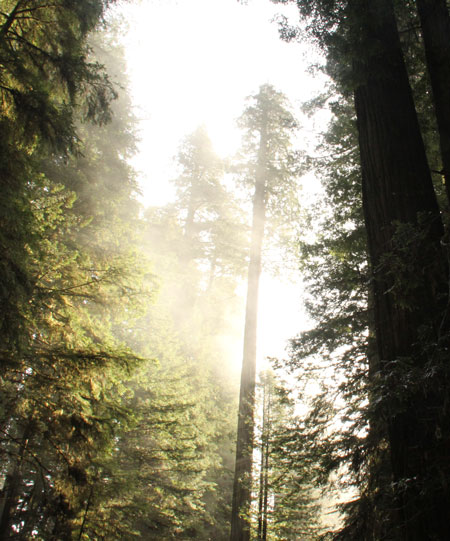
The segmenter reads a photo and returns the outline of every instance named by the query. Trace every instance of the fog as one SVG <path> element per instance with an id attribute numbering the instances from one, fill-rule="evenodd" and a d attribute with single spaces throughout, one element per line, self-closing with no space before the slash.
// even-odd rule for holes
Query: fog
<path id="1" fill-rule="evenodd" d="M 257 497 L 255 490 L 263 472 L 263 441 L 269 432 L 274 441 L 299 423 L 297 381 L 283 364 L 288 340 L 311 325 L 302 302 L 304 288 L 299 271 L 299 242 L 307 225 L 305 201 L 316 197 L 318 183 L 307 171 L 306 149 L 313 149 L 315 133 L 325 120 L 306 112 L 303 104 L 323 90 L 325 77 L 309 70 L 313 47 L 303 42 L 285 43 L 280 39 L 276 20 L 282 13 L 298 24 L 296 6 L 219 0 L 117 2 L 100 2 L 6 2 L 0 15 L 2 47 L 1 121 L 5 144 L 0 146 L 5 185 L 3 215 L 5 256 L 2 296 L 5 363 L 0 376 L 6 390 L 1 403 L 0 538 L 63 540 L 199 539 L 221 541 L 240 538 L 239 528 L 256 530 L 262 511 L 254 506 L 265 490 L 271 494 L 264 521 L 275 527 L 285 508 L 296 509 L 292 528 L 304 523 L 309 536 L 320 531 L 320 502 L 304 503 L 312 492 L 312 476 L 301 459 L 291 464 L 280 447 Z M 259 379 L 269 377 L 272 430 L 267 428 Z M 297 501 L 289 501 L 299 475 L 303 480 Z M 281 486 L 276 479 L 290 479 Z"/>

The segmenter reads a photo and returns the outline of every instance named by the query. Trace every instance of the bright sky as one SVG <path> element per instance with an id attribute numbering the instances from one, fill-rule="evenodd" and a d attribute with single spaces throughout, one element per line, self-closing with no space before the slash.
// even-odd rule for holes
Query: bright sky
<path id="1" fill-rule="evenodd" d="M 160 205 L 167 202 L 171 193 L 167 180 L 174 177 L 173 158 L 182 139 L 201 124 L 205 124 L 217 152 L 224 156 L 232 153 L 239 145 L 239 133 L 234 123 L 244 109 L 246 97 L 257 92 L 261 84 L 270 83 L 287 95 L 295 108 L 322 89 L 324 82 L 320 78 L 314 79 L 307 71 L 308 64 L 314 56 L 311 48 L 304 44 L 282 42 L 278 35 L 277 25 L 271 21 L 279 12 L 287 15 L 294 23 L 298 20 L 295 5 L 274 5 L 268 0 L 248 0 L 247 4 L 236 0 L 142 0 L 124 4 L 123 12 L 131 30 L 124 39 L 126 47 L 132 93 L 141 123 L 141 151 L 134 164 L 140 172 L 140 180 L 146 204 Z M 261 338 L 260 355 L 282 355 L 287 338 L 294 336 L 305 322 L 300 305 L 300 287 L 284 284 L 264 277 L 261 295 L 260 334 Z M 308 140 L 314 127 L 309 124 L 300 136 Z"/>
<path id="2" fill-rule="evenodd" d="M 125 38 L 130 79 L 138 116 L 141 120 L 141 154 L 134 164 L 142 171 L 141 180 L 146 201 L 151 205 L 165 202 L 167 190 L 165 182 L 180 141 L 201 124 L 205 124 L 217 152 L 223 155 L 229 154 L 238 146 L 239 136 L 235 122 L 243 111 L 246 97 L 256 92 L 261 84 L 270 83 L 287 95 L 293 105 L 298 105 L 320 90 L 323 82 L 306 73 L 307 62 L 311 56 L 311 49 L 305 45 L 284 43 L 279 39 L 277 25 L 271 21 L 279 13 L 286 13 L 294 23 L 298 19 L 295 5 L 276 5 L 267 0 L 249 0 L 246 5 L 236 0 L 143 0 L 125 4 L 124 11 L 131 30 Z"/>

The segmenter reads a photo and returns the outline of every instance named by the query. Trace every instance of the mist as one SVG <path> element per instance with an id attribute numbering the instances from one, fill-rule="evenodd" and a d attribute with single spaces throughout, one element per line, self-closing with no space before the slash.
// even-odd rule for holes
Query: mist
<path id="1" fill-rule="evenodd" d="M 350 2 L 270 0 L 111 1 L 103 0 L 3 0 L 0 12 L 0 223 L 1 265 L 0 280 L 0 539 L 59 541 L 89 540 L 332 541 L 449 539 L 450 476 L 447 457 L 450 443 L 448 237 L 450 206 L 448 112 L 450 16 L 446 2 Z"/>
<path id="2" fill-rule="evenodd" d="M 265 40 L 286 51 L 300 50 L 300 44 L 291 48 L 278 39 L 273 6 L 227 6 L 219 1 L 220 14 L 200 0 L 188 11 L 177 3 L 125 3 L 110 7 L 98 0 L 95 8 L 70 9 L 63 3 L 6 3 L 1 30 L 11 44 L 20 36 L 21 71 L 16 71 L 8 56 L 1 121 L 5 131 L 4 174 L 8 184 L 3 213 L 8 216 L 5 273 L 3 333 L 6 354 L 2 372 L 4 391 L 1 408 L 2 496 L 0 537 L 27 539 L 228 539 L 272 524 L 273 535 L 282 535 L 275 521 L 288 502 L 291 484 L 269 487 L 269 478 L 303 470 L 304 481 L 296 517 L 290 519 L 292 532 L 301 527 L 311 536 L 322 530 L 320 502 L 305 505 L 302 499 L 313 490 L 312 474 L 293 464 L 269 473 L 267 442 L 297 422 L 292 376 L 275 366 L 291 333 L 299 331 L 305 316 L 300 303 L 301 279 L 291 271 L 296 268 L 299 225 L 291 220 L 300 208 L 302 167 L 297 158 L 301 109 L 271 82 L 281 77 L 289 94 L 294 86 L 294 78 L 283 75 Z M 225 18 L 238 23 L 232 49 L 224 45 L 227 33 L 217 32 Z M 177 29 L 175 37 L 159 31 L 162 20 Z M 259 386 L 260 375 L 270 385 L 270 402 Z M 254 21 L 254 44 L 248 41 L 248 23 Z M 283 453 L 274 446 L 271 470 Z M 267 418 L 279 419 L 269 430 Z M 276 398 L 281 391 L 288 402 Z M 273 503 L 276 491 L 281 505 Z"/>

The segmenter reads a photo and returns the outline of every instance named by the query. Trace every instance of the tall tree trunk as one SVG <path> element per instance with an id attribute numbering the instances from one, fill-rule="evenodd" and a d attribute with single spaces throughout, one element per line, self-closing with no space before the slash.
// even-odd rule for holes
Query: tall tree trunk
<path id="1" fill-rule="evenodd" d="M 261 457 L 260 476 L 259 491 L 258 514 L 258 530 L 257 539 L 260 541 L 266 541 L 267 537 L 268 507 L 269 477 L 269 453 L 270 423 L 271 397 L 272 387 L 272 383 L 267 374 L 265 374 L 263 388 L 263 417 L 261 439 Z"/>
<path id="2" fill-rule="evenodd" d="M 271 394 L 272 386 L 269 384 L 269 394 L 267 402 L 266 422 L 264 444 L 264 463 L 262 464 L 263 470 L 263 506 L 262 513 L 263 517 L 262 524 L 262 533 L 261 540 L 266 541 L 267 537 L 268 521 L 268 504 L 269 482 L 269 445 L 271 430 L 270 416 L 271 410 Z"/>
<path id="3" fill-rule="evenodd" d="M 428 332 L 427 341 L 437 342 L 445 298 L 446 268 L 440 245 L 443 230 L 398 37 L 391 0 L 350 0 L 349 5 L 355 21 L 353 49 L 358 60 L 354 61 L 355 97 L 362 169 L 363 203 L 373 275 L 375 326 L 380 370 L 385 388 L 390 390 L 390 399 L 382 402 L 383 413 L 387 420 L 391 459 L 399 516 L 399 527 L 395 538 L 411 540 L 450 539 L 450 523 L 445 519 L 450 503 L 448 491 L 437 477 L 435 462 L 440 444 L 436 440 L 437 429 L 436 408 L 439 404 L 439 397 L 428 395 L 417 385 L 399 397 L 403 385 L 424 368 L 427 361 L 420 335 Z M 423 496 L 423 490 L 434 476 L 435 494 Z M 401 224 L 410 224 L 404 230 Z"/>
<path id="4" fill-rule="evenodd" d="M 264 517 L 264 498 L 265 476 L 265 450 L 266 424 L 266 400 L 267 396 L 266 393 L 267 381 L 264 377 L 263 386 L 263 414 L 261 434 L 261 444 L 260 449 L 261 455 L 260 472 L 258 502 L 258 528 L 257 539 L 261 541 L 262 536 Z"/>
<path id="5" fill-rule="evenodd" d="M 267 119 L 264 113 L 261 125 L 260 138 L 253 204 L 253 213 L 246 309 L 242 371 L 241 375 L 238 422 L 235 469 L 233 491 L 230 541 L 250 541 L 250 507 L 251 501 L 252 459 L 254 440 L 254 420 L 256 365 L 257 323 L 259 285 L 261 270 L 262 246 L 264 233 L 265 217 L 267 142 Z"/>
<path id="6" fill-rule="evenodd" d="M 17 505 L 20 494 L 20 489 L 23 475 L 22 471 L 23 463 L 26 451 L 32 431 L 32 421 L 29 421 L 25 428 L 17 450 L 17 456 L 14 457 L 14 461 L 11 472 L 7 474 L 3 489 L 0 494 L 1 503 L 2 503 L 0 514 L 0 539 L 9 539 L 12 534 L 11 529 L 11 520 L 15 509 Z"/>
<path id="7" fill-rule="evenodd" d="M 450 17 L 445 0 L 417 0 L 417 6 L 420 19 L 425 50 L 427 66 L 430 78 L 438 128 L 445 185 L 448 200 L 450 205 Z"/>

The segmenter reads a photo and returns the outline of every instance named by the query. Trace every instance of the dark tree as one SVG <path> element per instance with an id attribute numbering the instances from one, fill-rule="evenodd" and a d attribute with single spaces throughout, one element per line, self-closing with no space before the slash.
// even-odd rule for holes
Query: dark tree
<path id="1" fill-rule="evenodd" d="M 418 370 L 425 376 L 427 364 L 432 360 L 425 351 L 426 343 L 437 343 L 441 338 L 443 309 L 446 302 L 446 269 L 440 242 L 443 230 L 399 41 L 392 5 L 384 0 L 367 3 L 351 2 L 350 7 L 359 27 L 360 41 L 353 44 L 365 55 L 353 61 L 355 97 L 361 159 L 363 202 L 371 263 L 374 273 L 375 330 L 380 363 L 379 370 L 388 386 L 397 384 Z M 405 539 L 421 539 L 444 538 L 450 534 L 445 516 L 450 501 L 448 492 L 439 480 L 443 457 L 439 457 L 441 444 L 436 438 L 442 412 L 436 415 L 440 399 L 429 388 L 424 393 L 413 385 L 402 398 L 402 406 L 386 401 L 381 412 L 387 419 L 393 477 L 396 483 L 396 497 L 400 510 L 398 519 Z"/>
<path id="2" fill-rule="evenodd" d="M 327 51 L 328 70 L 343 91 L 354 96 L 358 130 L 362 180 L 362 195 L 370 261 L 376 347 L 376 354 L 371 359 L 370 374 L 372 415 L 386 422 L 392 477 L 393 517 L 389 532 L 393 539 L 444 539 L 450 536 L 445 516 L 450 502 L 447 481 L 449 474 L 445 459 L 449 436 L 449 420 L 446 406 L 448 393 L 447 324 L 446 317 L 447 295 L 447 265 L 441 242 L 444 232 L 403 56 L 392 2 L 388 0 L 363 1 L 350 0 L 346 2 L 303 1 L 297 3 L 304 14 L 311 16 L 310 29 Z M 364 537 L 371 540 L 372 532 L 362 529 Z"/>
<path id="3" fill-rule="evenodd" d="M 417 0 L 417 7 L 420 19 L 426 58 L 427 69 L 430 77 L 433 98 L 439 135 L 444 181 L 448 200 L 450 201 L 450 103 L 449 97 L 450 73 L 450 17 L 445 0 Z"/>

